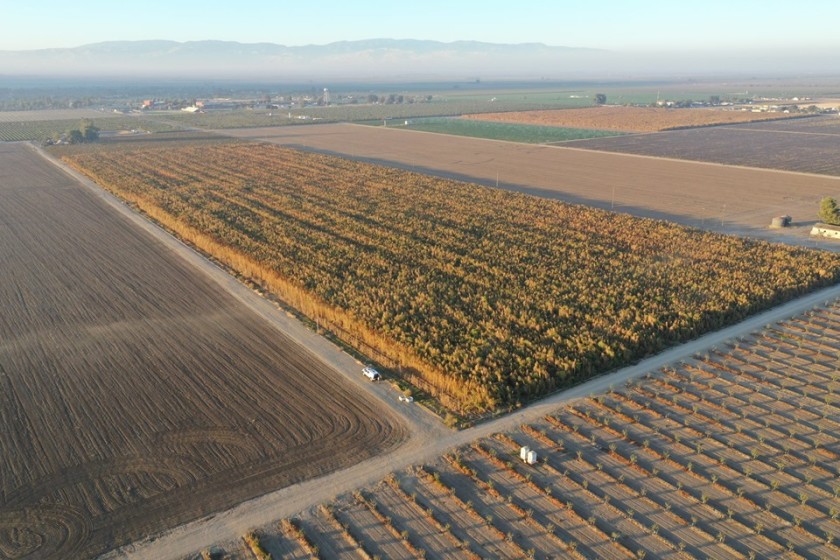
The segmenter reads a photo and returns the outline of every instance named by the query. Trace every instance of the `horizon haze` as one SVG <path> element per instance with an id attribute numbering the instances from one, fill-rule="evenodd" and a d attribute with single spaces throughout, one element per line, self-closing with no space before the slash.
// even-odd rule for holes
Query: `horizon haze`
<path id="1" fill-rule="evenodd" d="M 840 17 L 840 4 L 826 0 L 804 0 L 793 11 L 789 3 L 773 0 L 753 4 L 709 0 L 701 5 L 669 2 L 605 1 L 599 3 L 468 1 L 455 3 L 431 0 L 418 4 L 352 3 L 324 0 L 316 5 L 255 0 L 244 7 L 220 7 L 194 0 L 173 3 L 154 0 L 132 5 L 95 0 L 69 4 L 58 0 L 25 3 L 0 0 L 10 5 L 4 11 L 4 32 L 0 40 L 0 76 L 140 77 L 286 80 L 291 79 L 347 80 L 534 79 L 677 77 L 780 75 L 826 75 L 838 73 L 833 54 L 840 50 L 840 37 L 834 28 Z"/>
<path id="2" fill-rule="evenodd" d="M 206 79 L 291 80 L 375 81 L 450 80 L 528 80 L 681 78 L 779 76 L 823 76 L 838 72 L 830 52 L 804 50 L 725 50 L 713 53 L 701 51 L 629 53 L 603 49 L 551 46 L 540 43 L 505 44 L 470 41 L 445 42 L 413 39 L 370 39 L 355 41 L 340 41 L 322 45 L 288 46 L 271 43 L 245 43 L 215 40 L 182 42 L 157 40 L 135 41 L 111 41 L 66 48 L 0 52 L 0 75 L 33 77 Z"/>

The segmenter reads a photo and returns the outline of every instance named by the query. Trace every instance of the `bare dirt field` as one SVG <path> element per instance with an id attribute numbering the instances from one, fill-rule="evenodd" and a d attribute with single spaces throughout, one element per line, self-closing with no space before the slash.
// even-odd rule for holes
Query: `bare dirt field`
<path id="1" fill-rule="evenodd" d="M 0 382 L 0 558 L 87 558 L 272 490 L 357 463 L 403 441 L 408 434 L 392 413 L 382 410 L 344 378 L 248 310 L 232 296 L 143 231 L 126 221 L 98 198 L 22 144 L 0 146 Z"/>
<path id="2" fill-rule="evenodd" d="M 346 544 L 346 535 L 315 520 L 332 511 L 370 557 L 385 551 L 379 546 L 387 540 L 394 548 L 387 557 L 466 558 L 719 558 L 790 558 L 827 559 L 840 557 L 840 428 L 837 392 L 840 388 L 840 304 L 836 299 L 805 314 L 767 327 L 618 387 L 580 398 L 516 429 L 480 438 L 424 465 L 404 469 L 371 486 L 297 515 L 306 540 L 319 543 L 322 558 L 332 557 L 329 551 Z M 291 549 L 302 539 L 267 526 L 259 533 L 265 542 Z M 519 460 L 520 445 L 536 450 L 540 461 L 530 467 Z M 217 548 L 218 559 L 228 552 L 239 559 L 235 545 L 229 548 Z"/>
<path id="3" fill-rule="evenodd" d="M 756 169 L 546 146 L 527 145 L 384 128 L 347 125 L 316 125 L 267 129 L 243 129 L 224 132 L 237 137 L 262 140 L 308 150 L 341 155 L 441 176 L 478 182 L 552 198 L 650 217 L 666 219 L 680 223 L 728 233 L 735 233 L 813 245 L 808 236 L 821 197 L 840 194 L 840 179 Z M 780 231 L 766 229 L 773 216 L 791 214 L 795 227 Z M 826 241 L 819 246 L 832 247 Z"/>
<path id="4" fill-rule="evenodd" d="M 697 109 L 683 109 L 617 106 L 601 106 L 581 109 L 566 109 L 510 112 L 464 115 L 468 119 L 513 123 L 590 129 L 611 130 L 625 132 L 654 132 L 678 128 L 702 127 L 714 125 L 781 119 L 796 116 L 777 113 L 755 112 L 717 108 Z"/>
<path id="5" fill-rule="evenodd" d="M 672 131 L 650 134 L 575 141 L 574 147 L 651 156 L 672 158 L 809 173 L 840 176 L 840 161 L 836 156 L 840 151 L 840 119 L 836 115 L 812 118 Z"/>

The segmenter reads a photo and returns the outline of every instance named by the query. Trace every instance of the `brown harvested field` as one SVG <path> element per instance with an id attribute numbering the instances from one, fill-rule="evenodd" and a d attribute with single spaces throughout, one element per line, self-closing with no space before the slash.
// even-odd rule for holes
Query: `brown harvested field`
<path id="1" fill-rule="evenodd" d="M 528 145 L 385 128 L 348 125 L 315 125 L 267 129 L 242 129 L 225 132 L 237 137 L 261 140 L 304 149 L 337 154 L 369 161 L 526 192 L 542 196 L 645 216 L 666 219 L 687 225 L 731 233 L 745 233 L 775 239 L 806 241 L 820 198 L 840 195 L 840 179 L 716 165 L 547 146 Z M 766 229 L 773 216 L 791 214 L 797 227 L 782 231 Z"/>
<path id="2" fill-rule="evenodd" d="M 23 145 L 2 144 L 0 152 L 0 388 L 0 558 L 87 558 L 289 484 L 348 466 L 401 442 L 407 435 L 400 422 L 307 351 L 296 345 L 207 277 L 108 206 L 105 202 Z"/>
<path id="3" fill-rule="evenodd" d="M 742 128 L 747 130 L 760 131 L 774 131 L 791 133 L 795 134 L 808 133 L 823 135 L 837 136 L 840 135 L 840 116 L 836 115 L 825 115 L 807 118 L 786 120 L 767 122 L 758 122 L 734 126 L 729 128 Z"/>
<path id="4" fill-rule="evenodd" d="M 702 127 L 724 124 L 741 123 L 789 118 L 797 116 L 778 113 L 755 112 L 716 108 L 686 109 L 618 106 L 601 106 L 589 108 L 545 110 L 514 112 L 491 113 L 466 115 L 462 118 L 498 122 L 589 129 L 611 130 L 625 132 L 655 132 L 672 129 Z"/>
<path id="5" fill-rule="evenodd" d="M 362 493 L 368 501 L 378 505 L 409 542 L 416 544 L 426 558 L 445 558 L 460 550 L 462 557 L 609 558 L 784 558 L 831 559 L 840 557 L 840 344 L 840 301 L 836 300 L 805 314 L 767 327 L 760 331 L 607 392 L 579 399 L 543 418 L 509 433 L 486 437 L 450 453 L 432 464 L 402 471 Z M 382 523 L 348 506 L 354 500 L 346 495 L 331 505 L 351 524 L 365 525 L 367 531 L 382 530 Z M 522 444 L 538 451 L 539 463 L 528 467 L 518 459 Z"/>
<path id="6" fill-rule="evenodd" d="M 826 175 L 840 176 L 840 160 L 836 156 L 840 151 L 840 119 L 836 115 L 813 118 L 673 131 L 650 134 L 575 141 L 574 147 L 649 156 L 672 158 Z"/>

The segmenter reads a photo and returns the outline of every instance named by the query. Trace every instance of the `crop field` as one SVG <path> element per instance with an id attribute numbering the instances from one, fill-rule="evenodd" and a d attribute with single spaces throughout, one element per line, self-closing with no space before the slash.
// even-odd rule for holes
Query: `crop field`
<path id="1" fill-rule="evenodd" d="M 745 130 L 786 132 L 795 134 L 800 133 L 808 133 L 837 136 L 840 136 L 840 117 L 837 115 L 825 115 L 811 118 L 751 123 L 737 127 Z"/>
<path id="2" fill-rule="evenodd" d="M 41 141 L 56 133 L 61 133 L 70 128 L 78 127 L 81 119 L 74 119 L 8 121 L 0 120 L 0 141 Z M 83 113 L 98 113 L 96 119 L 91 119 L 95 126 L 99 127 L 103 132 L 140 130 L 151 132 L 171 131 L 177 129 L 177 125 L 160 122 L 156 120 L 126 116 L 107 116 L 103 117 L 101 113 L 89 111 Z"/>
<path id="3" fill-rule="evenodd" d="M 240 144 L 81 153 L 64 157 L 75 167 L 228 266 L 266 286 L 292 306 L 438 398 L 449 410 L 470 414 L 511 407 L 735 321 L 791 297 L 840 280 L 840 255 L 724 236 L 659 221 L 644 219 L 332 157 L 305 153 L 268 144 Z"/>
<path id="4" fill-rule="evenodd" d="M 835 155 L 840 152 L 840 119 L 836 116 L 826 116 L 790 120 L 663 132 L 655 134 L 577 141 L 575 147 L 652 156 L 711 162 L 732 165 L 736 165 L 840 176 L 840 161 Z"/>
<path id="5" fill-rule="evenodd" d="M 0 111 L 0 123 L 15 122 L 51 121 L 62 120 L 71 120 L 113 118 L 120 118 L 122 115 L 115 113 L 105 113 L 101 111 L 89 109 L 56 109 L 54 110 L 5 111 Z"/>
<path id="6" fill-rule="evenodd" d="M 291 128 L 229 130 L 225 133 L 239 138 L 260 140 L 323 153 L 329 153 L 450 178 L 455 178 L 516 191 L 648 217 L 654 217 L 711 230 L 814 245 L 807 237 L 820 200 L 826 196 L 840 196 L 840 183 L 837 178 L 790 174 L 768 170 L 718 166 L 701 163 L 550 146 L 503 143 L 464 137 L 420 134 L 398 128 L 364 127 L 349 125 L 320 125 Z M 771 217 L 785 214 L 793 216 L 795 227 L 782 230 L 767 230 Z M 570 141 L 566 146 L 586 146 L 590 143 L 609 144 L 611 139 Z M 639 143 L 658 134 L 625 137 Z M 837 159 L 824 154 L 819 161 L 831 165 Z M 786 135 L 793 143 L 800 135 Z M 792 121 L 796 123 L 813 122 L 809 119 Z M 716 129 L 681 132 L 702 132 Z"/>
<path id="7" fill-rule="evenodd" d="M 559 142 L 616 135 L 621 133 L 599 130 L 593 130 L 522 124 L 476 120 L 451 117 L 433 117 L 407 120 L 406 124 L 396 123 L 388 126 L 399 126 L 405 129 L 429 132 L 526 143 L 538 143 Z M 382 125 L 380 120 L 369 124 Z"/>
<path id="8" fill-rule="evenodd" d="M 500 122 L 589 129 L 611 130 L 625 132 L 655 132 L 671 129 L 701 127 L 724 124 L 749 122 L 789 118 L 795 115 L 714 109 L 677 109 L 644 107 L 603 106 L 581 109 L 570 109 L 516 112 L 506 112 L 465 115 L 464 118 Z"/>
<path id="9" fill-rule="evenodd" d="M 195 113 L 175 111 L 160 113 L 149 113 L 147 118 L 182 126 L 206 129 L 217 129 L 282 126 L 314 123 L 310 114 L 306 119 L 294 117 L 302 114 L 298 112 L 292 112 L 292 118 L 289 118 L 289 111 L 284 109 L 271 110 L 255 109 L 238 109 L 236 110 L 224 110 Z M 318 119 L 327 122 L 332 122 L 332 118 L 327 117 Z"/>
<path id="10" fill-rule="evenodd" d="M 398 119 L 449 116 L 458 116 L 462 114 L 503 111 L 519 111 L 527 109 L 545 109 L 568 106 L 579 107 L 591 104 L 591 98 L 579 99 L 533 96 L 525 94 L 506 100 L 490 102 L 490 95 L 479 98 L 466 98 L 454 97 L 419 103 L 371 104 L 350 104 L 289 109 L 241 109 L 226 111 L 210 111 L 202 113 L 170 112 L 156 114 L 152 113 L 148 117 L 187 126 L 215 129 L 276 126 L 340 122 L 381 121 L 385 119 Z"/>
<path id="11" fill-rule="evenodd" d="M 91 558 L 121 545 L 287 485 L 348 466 L 403 441 L 406 431 L 392 414 L 377 407 L 343 378 L 268 324 L 214 282 L 24 145 L 0 145 L 0 371 L 0 557 L 50 559 Z"/>
<path id="12" fill-rule="evenodd" d="M 831 559 L 840 557 L 840 308 L 836 300 L 807 314 L 773 325 L 704 354 L 647 375 L 618 388 L 575 401 L 538 421 L 508 433 L 499 433 L 455 450 L 436 461 L 394 473 L 379 483 L 270 526 L 256 535 L 276 559 L 286 550 L 306 551 L 306 558 L 567 558 L 713 558 L 725 560 L 747 558 Z M 519 447 L 527 445 L 538 453 L 538 463 L 530 467 L 519 460 Z M 223 546 L 215 548 L 216 557 L 246 558 Z"/>

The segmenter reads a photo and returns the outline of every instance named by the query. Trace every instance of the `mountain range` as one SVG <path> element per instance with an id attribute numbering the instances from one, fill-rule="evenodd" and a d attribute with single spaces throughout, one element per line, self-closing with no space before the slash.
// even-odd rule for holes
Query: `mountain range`
<path id="1" fill-rule="evenodd" d="M 444 42 L 407 39 L 371 39 L 335 42 L 323 45 L 289 46 L 271 43 L 245 43 L 213 40 L 181 42 L 160 40 L 100 42 L 77 47 L 18 51 L 0 51 L 0 75 L 15 76 L 132 77 L 295 80 L 324 79 L 355 81 L 370 80 L 465 79 L 566 79 L 572 77 L 624 78 L 642 74 L 650 75 L 727 72 L 748 73 L 774 72 L 824 72 L 835 67 L 830 53 L 775 53 L 763 48 L 751 53 L 716 52 L 692 53 L 674 51 L 630 54 L 598 49 L 551 46 L 540 43 L 504 44 L 469 41 Z"/>
<path id="2" fill-rule="evenodd" d="M 374 39 L 370 40 L 336 42 L 324 45 L 291 46 L 269 43 L 245 43 L 222 41 L 111 41 L 68 48 L 21 51 L 0 51 L 0 74 L 13 75 L 98 76 L 125 76 L 264 78 L 268 79 L 321 77 L 326 76 L 349 79 L 369 78 L 432 77 L 534 77 L 551 70 L 556 73 L 580 70 L 608 53 L 600 50 L 548 46 L 539 43 L 500 44 L 469 41 L 443 42 L 419 40 Z"/>

